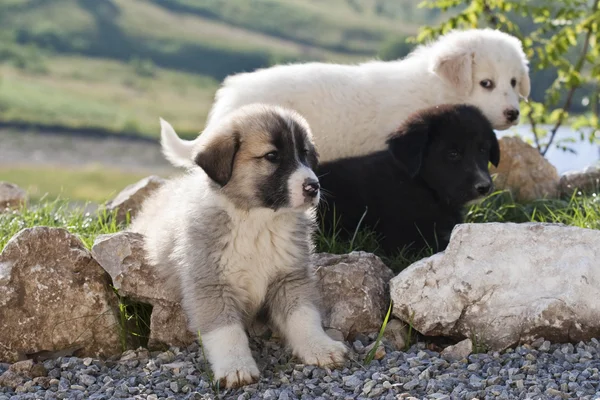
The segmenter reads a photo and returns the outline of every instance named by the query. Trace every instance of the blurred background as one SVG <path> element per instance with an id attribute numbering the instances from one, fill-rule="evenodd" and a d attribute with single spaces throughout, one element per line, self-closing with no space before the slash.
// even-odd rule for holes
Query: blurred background
<path id="1" fill-rule="evenodd" d="M 159 115 L 171 122 L 180 135 L 191 138 L 201 132 L 215 92 L 221 80 L 228 75 L 280 63 L 311 60 L 353 63 L 377 57 L 387 60 L 404 57 L 415 46 L 406 39 L 418 34 L 421 27 L 438 25 L 479 1 L 448 1 L 459 6 L 444 12 L 441 7 L 418 7 L 418 0 L 0 0 L 0 180 L 11 181 L 28 190 L 33 201 L 38 200 L 47 193 L 50 198 L 59 196 L 79 201 L 103 202 L 128 185 L 149 174 L 168 176 L 176 172 L 163 160 L 156 140 L 159 134 Z M 552 146 L 545 155 L 561 172 L 584 167 L 598 161 L 598 148 L 593 140 L 573 140 L 565 151 Z M 557 76 L 556 68 L 548 66 L 532 71 L 532 99 L 541 102 Z M 571 113 L 589 113 L 591 101 L 597 103 L 597 85 L 586 85 L 574 94 Z M 532 29 L 533 19 L 515 16 L 514 20 L 524 32 Z M 500 134 L 530 135 L 529 125 L 525 124 Z M 575 131 L 565 125 L 556 137 L 572 137 Z"/>

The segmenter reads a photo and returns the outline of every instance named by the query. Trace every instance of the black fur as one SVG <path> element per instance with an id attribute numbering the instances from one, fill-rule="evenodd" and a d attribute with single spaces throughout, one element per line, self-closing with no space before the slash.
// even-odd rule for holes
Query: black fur
<path id="1" fill-rule="evenodd" d="M 331 232 L 334 222 L 334 212 L 343 236 L 350 237 L 354 232 L 362 216 L 367 211 L 361 226 L 373 229 L 381 236 L 380 244 L 385 254 L 392 255 L 405 248 L 414 254 L 429 246 L 438 252 L 446 248 L 452 228 L 463 220 L 463 208 L 466 203 L 490 192 L 493 186 L 488 169 L 488 162 L 498 166 L 500 156 L 498 142 L 491 124 L 476 107 L 464 105 L 445 105 L 424 110 L 412 115 L 388 140 L 388 149 L 364 156 L 336 160 L 322 164 L 317 171 L 325 196 L 319 207 L 326 232 Z"/>

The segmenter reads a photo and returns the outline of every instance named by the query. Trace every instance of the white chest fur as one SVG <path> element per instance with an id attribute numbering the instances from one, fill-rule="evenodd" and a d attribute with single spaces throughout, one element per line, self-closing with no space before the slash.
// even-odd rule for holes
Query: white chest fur
<path id="1" fill-rule="evenodd" d="M 239 298 L 253 311 L 257 310 L 263 302 L 269 285 L 277 274 L 288 272 L 295 268 L 305 267 L 297 264 L 305 257 L 302 252 L 306 250 L 299 245 L 299 220 L 301 216 L 294 212 L 278 213 L 271 210 L 260 209 L 247 212 L 234 211 L 229 213 L 231 219 L 231 231 L 225 239 L 226 243 L 221 259 L 220 268 L 225 278 L 238 293 Z"/>

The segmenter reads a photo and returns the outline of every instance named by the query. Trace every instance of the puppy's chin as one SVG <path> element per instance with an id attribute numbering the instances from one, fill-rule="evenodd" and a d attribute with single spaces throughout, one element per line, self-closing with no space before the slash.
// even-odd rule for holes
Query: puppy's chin
<path id="1" fill-rule="evenodd" d="M 520 119 L 516 119 L 518 120 L 512 122 L 506 121 L 505 121 L 498 123 L 497 122 L 493 123 L 493 128 L 496 130 L 505 130 L 510 128 L 510 127 L 518 125 Z"/>

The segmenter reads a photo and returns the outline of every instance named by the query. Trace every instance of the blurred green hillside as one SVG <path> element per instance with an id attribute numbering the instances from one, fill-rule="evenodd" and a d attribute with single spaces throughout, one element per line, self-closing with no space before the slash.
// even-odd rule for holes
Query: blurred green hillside
<path id="1" fill-rule="evenodd" d="M 355 62 L 379 55 L 408 50 L 402 42 L 406 36 L 414 34 L 421 25 L 435 23 L 437 15 L 434 11 L 417 8 L 417 0 L 3 0 L 0 4 L 0 124 L 16 126 L 37 126 L 56 129 L 98 129 L 156 136 L 158 132 L 157 116 L 165 117 L 183 134 L 194 135 L 202 128 L 215 91 L 220 81 L 229 74 L 268 66 L 275 63 L 305 60 Z"/>

